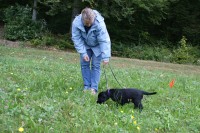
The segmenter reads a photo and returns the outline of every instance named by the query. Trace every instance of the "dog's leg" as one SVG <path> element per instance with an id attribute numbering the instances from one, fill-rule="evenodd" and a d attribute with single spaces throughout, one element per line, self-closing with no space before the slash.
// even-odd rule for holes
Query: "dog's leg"
<path id="1" fill-rule="evenodd" d="M 141 102 L 140 101 L 139 108 L 139 112 L 141 113 L 143 109 L 143 106 Z"/>
<path id="2" fill-rule="evenodd" d="M 142 111 L 143 107 L 142 102 L 141 104 L 141 100 L 142 99 L 133 101 L 135 110 L 137 108 L 139 108 L 140 112 Z"/>

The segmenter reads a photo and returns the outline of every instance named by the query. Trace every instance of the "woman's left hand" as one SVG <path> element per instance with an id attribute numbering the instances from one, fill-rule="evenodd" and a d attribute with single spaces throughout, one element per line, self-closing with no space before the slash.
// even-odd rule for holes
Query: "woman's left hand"
<path id="1" fill-rule="evenodd" d="M 110 61 L 103 61 L 103 65 L 107 65 L 109 62 Z"/>

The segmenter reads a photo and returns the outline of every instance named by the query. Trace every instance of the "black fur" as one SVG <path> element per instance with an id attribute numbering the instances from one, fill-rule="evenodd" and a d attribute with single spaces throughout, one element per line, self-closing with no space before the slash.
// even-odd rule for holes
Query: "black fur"
<path id="1" fill-rule="evenodd" d="M 122 105 L 123 105 L 130 102 L 134 103 L 134 108 L 139 108 L 140 112 L 141 110 L 142 112 L 143 106 L 141 102 L 142 98 L 143 100 L 143 95 L 153 95 L 157 93 L 158 92 L 147 92 L 140 90 L 131 88 L 127 88 L 125 89 L 109 89 L 103 92 L 101 92 L 98 94 L 98 98 L 97 103 L 101 104 L 108 100 L 110 98 L 114 101 Z"/>

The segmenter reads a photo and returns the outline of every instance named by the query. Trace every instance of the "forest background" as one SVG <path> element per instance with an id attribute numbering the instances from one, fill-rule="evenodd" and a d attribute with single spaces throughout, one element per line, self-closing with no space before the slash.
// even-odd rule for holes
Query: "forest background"
<path id="1" fill-rule="evenodd" d="M 21 41 L 21 44 L 28 44 L 35 47 L 53 47 L 64 50 L 69 49 L 74 50 L 73 44 L 71 40 L 71 23 L 76 15 L 80 14 L 81 10 L 85 7 L 90 7 L 100 12 L 105 19 L 105 22 L 112 41 L 112 55 L 116 56 L 141 59 L 146 60 L 151 60 L 184 64 L 191 64 L 200 65 L 200 0 L 122 0 L 44 0 L 0 0 L 0 24 L 4 31 L 3 39 L 14 41 Z"/>

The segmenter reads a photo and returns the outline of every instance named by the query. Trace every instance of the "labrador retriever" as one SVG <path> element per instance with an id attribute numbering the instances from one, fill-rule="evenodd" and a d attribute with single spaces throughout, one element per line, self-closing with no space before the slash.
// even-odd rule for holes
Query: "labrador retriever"
<path id="1" fill-rule="evenodd" d="M 147 92 L 145 91 L 132 88 L 128 88 L 124 89 L 109 89 L 105 91 L 99 93 L 98 96 L 97 103 L 101 104 L 108 100 L 110 98 L 114 101 L 122 105 L 123 105 L 130 102 L 134 103 L 134 108 L 139 108 L 140 112 L 142 111 L 143 107 L 141 100 L 143 99 L 143 95 L 153 95 L 157 93 L 158 92 Z"/>

